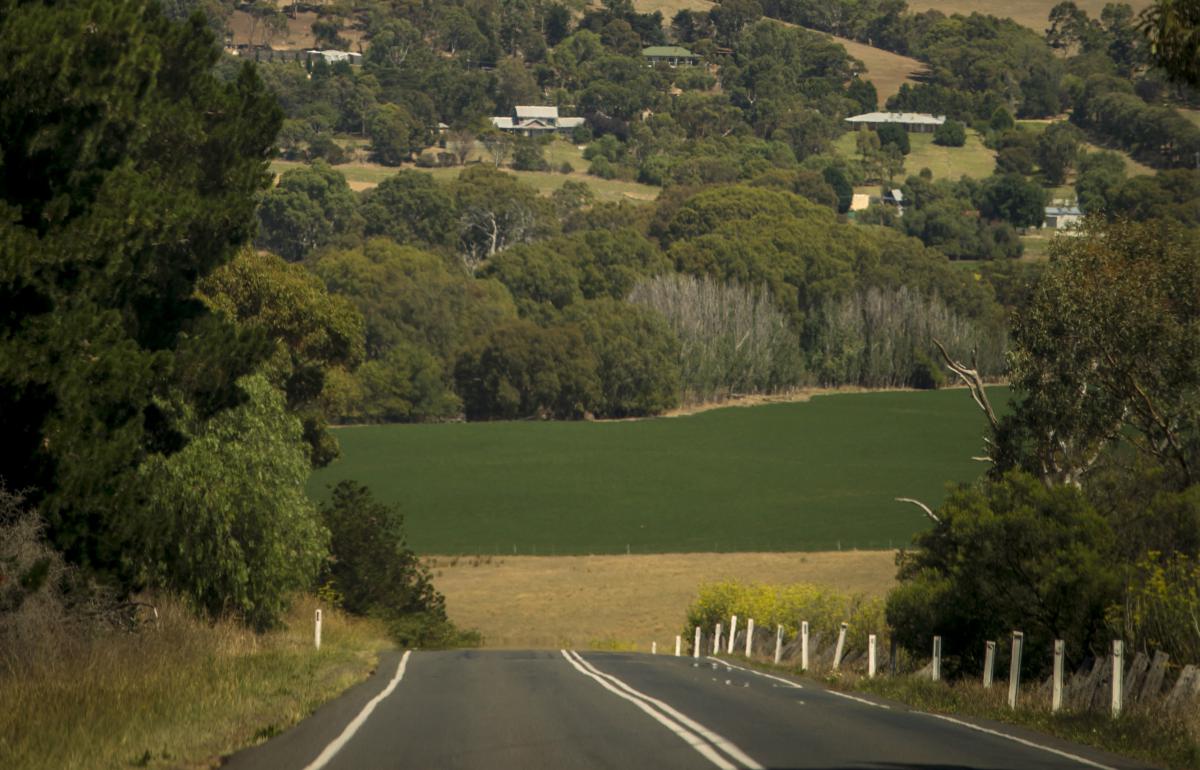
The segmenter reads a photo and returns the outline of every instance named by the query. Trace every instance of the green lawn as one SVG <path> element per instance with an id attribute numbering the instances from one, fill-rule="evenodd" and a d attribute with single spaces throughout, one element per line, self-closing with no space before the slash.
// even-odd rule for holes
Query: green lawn
<path id="1" fill-rule="evenodd" d="M 958 180 L 963 175 L 980 179 L 986 178 L 994 172 L 995 154 L 984 146 L 978 133 L 968 129 L 966 144 L 960 148 L 944 147 L 933 144 L 933 135 L 928 133 L 913 133 L 909 135 L 911 151 L 905 159 L 905 172 L 895 181 L 899 182 L 909 175 L 917 175 L 922 168 L 929 168 L 936 179 Z M 858 158 L 856 131 L 847 131 L 834 143 L 835 151 L 847 158 Z"/>
<path id="2" fill-rule="evenodd" d="M 980 453 L 984 420 L 964 390 L 921 393 L 878 393 L 819 396 L 808 402 L 715 410 L 690 417 L 604 423 L 525 422 L 356 427 L 336 430 L 344 456 L 312 478 L 310 493 L 321 497 L 327 484 L 347 477 L 368 484 L 380 498 L 398 503 L 406 515 L 410 544 L 422 553 L 510 553 L 532 554 L 658 552 L 820 550 L 900 547 L 929 522 L 915 506 L 894 502 L 894 497 L 915 497 L 935 505 L 943 498 L 945 482 L 975 479 L 985 467 L 969 458 Z"/>

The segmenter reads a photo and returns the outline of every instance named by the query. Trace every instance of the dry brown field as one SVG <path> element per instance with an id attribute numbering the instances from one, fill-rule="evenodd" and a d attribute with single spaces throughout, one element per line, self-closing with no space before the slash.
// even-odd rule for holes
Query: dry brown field
<path id="1" fill-rule="evenodd" d="M 879 99 L 879 104 L 883 105 L 887 99 L 898 92 L 902 84 L 914 82 L 913 76 L 925 70 L 925 65 L 915 59 L 903 56 L 847 39 L 831 36 L 845 48 L 849 55 L 863 62 L 867 70 L 867 78 L 875 85 Z"/>
<path id="2" fill-rule="evenodd" d="M 810 583 L 849 593 L 880 597 L 894 584 L 894 551 L 843 551 L 798 553 L 715 553 L 583 556 L 425 557 L 438 590 L 444 593 L 450 618 L 461 626 L 480 630 L 488 647 L 515 648 L 610 648 L 647 650 L 656 641 L 660 653 L 673 651 L 674 638 L 683 628 L 688 607 L 701 583 L 723 580 L 777 584 Z"/>
<path id="3" fill-rule="evenodd" d="M 975 12 L 1002 17 L 1006 16 L 1040 33 L 1044 32 L 1050 11 L 1060 0 L 1010 0 L 999 5 L 991 0 L 908 0 L 908 5 L 911 11 L 918 12 L 934 9 L 950 14 L 956 13 L 969 14 Z M 1077 6 L 1088 13 L 1090 18 L 1098 18 L 1104 5 L 1111 0 L 1075 0 Z M 1149 0 L 1126 0 L 1137 13 L 1150 4 Z"/>

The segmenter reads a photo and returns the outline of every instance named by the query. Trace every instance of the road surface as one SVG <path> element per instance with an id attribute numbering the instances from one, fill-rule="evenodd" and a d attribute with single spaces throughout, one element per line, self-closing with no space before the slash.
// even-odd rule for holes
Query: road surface
<path id="1" fill-rule="evenodd" d="M 774 676 L 705 658 L 563 651 L 422 651 L 384 654 L 376 674 L 292 729 L 259 746 L 234 754 L 224 765 L 231 770 L 335 770 L 412 769 L 563 770 L 590 768 L 654 769 L 819 768 L 823 770 L 1106 770 L 1142 770 L 1145 766 L 1014 727 L 962 722 L 910 710 L 897 704 L 832 692 L 811 681 Z"/>

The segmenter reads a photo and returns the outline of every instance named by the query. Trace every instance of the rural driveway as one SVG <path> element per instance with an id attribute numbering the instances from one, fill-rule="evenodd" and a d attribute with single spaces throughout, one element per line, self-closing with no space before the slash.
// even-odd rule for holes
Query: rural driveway
<path id="1" fill-rule="evenodd" d="M 375 675 L 292 729 L 259 746 L 234 754 L 224 766 L 232 770 L 304 769 L 370 770 L 375 768 L 529 770 L 583 768 L 654 768 L 819 768 L 830 770 L 1035 770 L 1087 768 L 1125 770 L 1145 767 L 1113 756 L 1007 726 L 972 725 L 824 689 L 813 682 L 769 675 L 710 659 L 565 651 L 446 651 L 385 654 Z"/>

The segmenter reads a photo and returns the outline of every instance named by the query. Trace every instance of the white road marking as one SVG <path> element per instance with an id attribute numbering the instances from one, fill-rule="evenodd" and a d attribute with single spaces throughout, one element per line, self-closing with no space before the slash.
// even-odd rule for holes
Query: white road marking
<path id="1" fill-rule="evenodd" d="M 764 770 L 764 768 L 733 743 L 686 716 L 665 702 L 637 690 L 613 675 L 601 671 L 576 652 L 561 650 L 563 656 L 577 669 L 617 695 L 634 703 L 646 713 L 674 732 L 716 766 L 728 770 L 736 770 L 740 767 L 749 770 Z M 739 764 L 734 766 L 712 748 L 718 748 Z"/>
<path id="2" fill-rule="evenodd" d="M 1115 768 L 1057 749 L 1027 740 L 1005 733 L 987 728 L 947 716 L 925 712 L 915 712 L 977 731 L 1012 741 L 1025 746 L 1051 753 L 1099 770 L 1115 770 Z"/>
<path id="3" fill-rule="evenodd" d="M 890 710 L 890 706 L 885 704 L 878 703 L 859 697 L 851 695 L 830 689 L 825 691 L 829 694 L 870 706 L 886 710 Z"/>
<path id="4" fill-rule="evenodd" d="M 580 662 L 599 675 L 607 678 L 618 686 L 647 700 L 696 732 L 729 755 L 736 761 L 743 763 L 750 770 L 764 770 L 756 761 L 747 755 L 736 745 L 683 714 L 665 702 L 640 692 L 614 676 L 601 671 L 593 664 L 583 659 L 578 652 L 573 653 Z"/>
<path id="5" fill-rule="evenodd" d="M 407 650 L 403 655 L 398 665 L 396 673 L 386 688 L 365 705 L 354 720 L 350 722 L 340 735 L 326 747 L 316 759 L 304 768 L 304 770 L 320 770 L 338 753 L 353 736 L 366 720 L 381 701 L 393 692 L 404 675 L 407 663 L 411 654 L 411 650 Z"/>
<path id="6" fill-rule="evenodd" d="M 726 667 L 754 674 L 758 676 L 773 680 L 795 689 L 803 689 L 803 686 L 790 680 L 753 669 L 740 666 L 713 658 L 713 660 L 717 660 Z"/>

